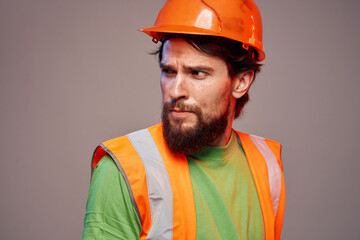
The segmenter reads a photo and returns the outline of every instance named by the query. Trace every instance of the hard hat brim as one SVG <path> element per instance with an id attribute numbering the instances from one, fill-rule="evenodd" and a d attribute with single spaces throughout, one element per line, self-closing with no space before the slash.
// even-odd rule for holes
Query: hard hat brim
<path id="1" fill-rule="evenodd" d="M 220 32 L 216 32 L 209 30 L 201 28 L 189 26 L 169 25 L 164 25 L 160 26 L 157 26 L 139 29 L 137 30 L 145 33 L 153 38 L 154 38 L 160 41 L 163 37 L 162 37 L 164 33 L 174 33 L 181 34 L 198 35 L 213 36 L 222 37 L 245 43 L 247 42 L 247 45 L 249 45 L 255 48 L 258 53 L 258 62 L 259 62 L 265 59 L 265 52 L 257 46 L 259 46 L 259 44 L 262 48 L 262 44 L 261 42 L 254 39 L 247 39 L 249 40 L 241 39 L 237 39 L 236 37 L 232 37 L 228 35 L 227 36 L 223 36 Z"/>

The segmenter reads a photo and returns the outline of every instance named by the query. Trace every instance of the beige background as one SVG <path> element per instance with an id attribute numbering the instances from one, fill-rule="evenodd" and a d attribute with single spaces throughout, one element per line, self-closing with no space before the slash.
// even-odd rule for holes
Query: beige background
<path id="1" fill-rule="evenodd" d="M 90 159 L 95 146 L 102 141 L 159 122 L 160 108 L 159 72 L 155 57 L 146 54 L 155 47 L 149 38 L 135 29 L 151 25 L 164 1 L 160 0 L 0 0 L 0 141 L 1 162 L 0 175 L 0 239 L 8 240 L 31 239 L 80 239 L 81 235 L 90 175 Z M 257 0 L 264 22 L 264 44 L 267 57 L 263 70 L 250 92 L 252 100 L 243 117 L 234 124 L 237 129 L 277 140 L 283 144 L 284 169 L 287 187 L 287 201 L 283 239 L 360 239 L 359 217 L 360 213 L 359 161 L 360 85 L 359 78 L 360 2 L 355 0 Z"/>

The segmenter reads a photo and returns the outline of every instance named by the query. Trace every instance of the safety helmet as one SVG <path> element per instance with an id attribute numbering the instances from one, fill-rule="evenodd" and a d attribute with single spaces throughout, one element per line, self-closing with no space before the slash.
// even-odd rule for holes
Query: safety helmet
<path id="1" fill-rule="evenodd" d="M 248 49 L 250 45 L 257 51 L 258 55 L 256 60 L 260 62 L 265 59 L 265 54 L 263 50 L 262 37 L 262 24 L 260 12 L 253 0 L 168 0 L 160 11 L 153 27 L 138 29 L 152 37 L 155 43 L 163 38 L 164 33 L 189 34 L 215 36 L 222 37 L 238 41 L 243 44 L 243 48 Z"/>

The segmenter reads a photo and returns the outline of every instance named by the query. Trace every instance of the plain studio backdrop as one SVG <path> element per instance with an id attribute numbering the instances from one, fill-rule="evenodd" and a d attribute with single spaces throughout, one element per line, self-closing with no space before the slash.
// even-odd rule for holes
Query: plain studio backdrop
<path id="1" fill-rule="evenodd" d="M 90 163 L 93 150 L 101 142 L 160 122 L 161 96 L 159 84 L 160 73 L 156 58 L 148 53 L 157 48 L 150 38 L 136 29 L 151 26 L 164 0 L 0 0 L 0 151 L 1 155 L 0 182 L 0 240 L 77 239 L 81 237 L 90 177 Z M 246 106 L 244 116 L 233 125 L 236 129 L 273 139 L 283 144 L 283 159 L 287 193 L 287 200 L 282 239 L 294 240 L 301 239 L 360 239 L 359 217 L 360 213 L 360 149 L 359 145 L 360 103 L 359 59 L 360 27 L 360 2 L 353 0 L 256 0 L 262 14 L 264 33 L 264 48 L 267 55 L 263 68 L 250 91 L 251 102 Z"/>

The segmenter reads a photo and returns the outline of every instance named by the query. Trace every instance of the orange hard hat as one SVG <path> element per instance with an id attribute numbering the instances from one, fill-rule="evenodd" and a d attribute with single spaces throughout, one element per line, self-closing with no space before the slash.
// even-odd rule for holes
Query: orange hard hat
<path id="1" fill-rule="evenodd" d="M 260 12 L 253 0 L 168 0 L 160 11 L 153 27 L 138 29 L 154 38 L 155 42 L 162 39 L 164 33 L 190 34 L 216 36 L 222 37 L 238 41 L 242 43 L 245 50 L 250 46 L 256 49 L 258 54 L 257 61 L 261 61 L 265 59 L 265 54 L 263 50 L 262 37 L 262 24 Z"/>

